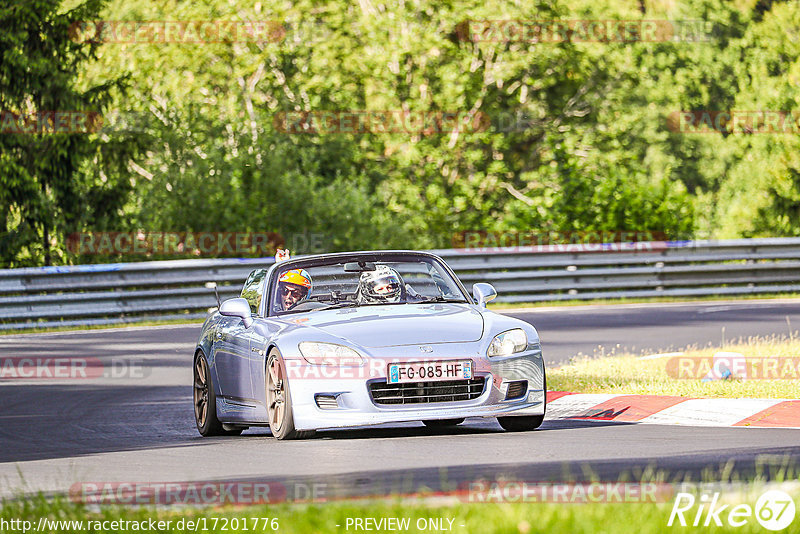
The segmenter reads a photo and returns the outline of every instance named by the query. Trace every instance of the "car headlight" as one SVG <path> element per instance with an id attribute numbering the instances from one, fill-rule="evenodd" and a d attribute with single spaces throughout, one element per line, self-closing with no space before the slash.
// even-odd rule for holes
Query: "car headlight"
<path id="1" fill-rule="evenodd" d="M 364 360 L 360 354 L 351 348 L 341 345 L 329 343 L 313 342 L 300 342 L 298 347 L 304 359 L 309 363 L 316 365 L 342 365 L 359 366 L 363 365 Z"/>
<path id="2" fill-rule="evenodd" d="M 487 353 L 488 356 L 505 356 L 524 351 L 528 344 L 527 337 L 523 329 L 514 329 L 499 334 L 493 339 L 488 348 Z"/>

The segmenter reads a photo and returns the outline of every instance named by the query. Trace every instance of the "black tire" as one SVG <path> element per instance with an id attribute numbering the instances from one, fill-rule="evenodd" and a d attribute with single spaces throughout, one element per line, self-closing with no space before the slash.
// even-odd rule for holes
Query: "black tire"
<path id="1" fill-rule="evenodd" d="M 464 422 L 466 418 L 454 418 L 452 419 L 430 420 L 426 420 L 422 421 L 425 426 L 432 428 L 438 428 L 455 426 L 460 424 Z"/>
<path id="2" fill-rule="evenodd" d="M 279 440 L 305 439 L 314 435 L 316 431 L 297 431 L 294 426 L 292 406 L 285 365 L 279 351 L 274 348 L 269 352 L 265 369 L 265 384 L 268 421 L 272 435 Z"/>
<path id="3" fill-rule="evenodd" d="M 241 434 L 244 428 L 225 429 L 217 417 L 216 410 L 216 397 L 211 373 L 205 355 L 198 350 L 193 367 L 193 395 L 195 420 L 198 431 L 204 437 L 225 435 L 232 436 Z"/>
<path id="4" fill-rule="evenodd" d="M 529 431 L 534 430 L 540 426 L 544 419 L 544 415 L 540 415 L 538 416 L 515 416 L 499 417 L 497 418 L 498 422 L 503 429 L 507 431 L 514 432 Z"/>
<path id="5" fill-rule="evenodd" d="M 544 412 L 542 415 L 532 416 L 513 416 L 499 417 L 497 418 L 498 422 L 503 429 L 510 432 L 532 431 L 540 427 L 543 422 L 545 416 L 547 403 L 546 400 L 547 391 L 546 382 L 546 373 L 543 379 L 543 385 L 545 400 Z"/>

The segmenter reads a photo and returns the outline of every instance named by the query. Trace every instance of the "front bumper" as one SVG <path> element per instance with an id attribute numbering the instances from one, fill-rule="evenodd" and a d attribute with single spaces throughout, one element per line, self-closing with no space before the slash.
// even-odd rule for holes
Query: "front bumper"
<path id="1" fill-rule="evenodd" d="M 473 359 L 474 376 L 486 378 L 481 395 L 471 400 L 397 405 L 375 404 L 369 389 L 369 382 L 386 380 L 389 362 L 422 360 L 420 355 L 411 353 L 416 347 L 393 347 L 381 350 L 380 358 L 373 357 L 364 367 L 340 368 L 325 368 L 297 360 L 289 362 L 289 385 L 296 430 L 306 430 L 349 427 L 401 422 L 472 417 L 494 417 L 508 415 L 543 415 L 545 411 L 544 365 L 539 344 L 529 346 L 527 351 L 503 358 L 491 359 L 479 355 L 473 344 L 442 344 L 436 346 L 435 355 L 425 355 L 427 360 Z M 527 380 L 527 390 L 511 399 L 506 400 L 509 383 Z M 315 399 L 319 395 L 335 398 L 335 402 L 328 402 L 326 408 L 321 408 Z"/>

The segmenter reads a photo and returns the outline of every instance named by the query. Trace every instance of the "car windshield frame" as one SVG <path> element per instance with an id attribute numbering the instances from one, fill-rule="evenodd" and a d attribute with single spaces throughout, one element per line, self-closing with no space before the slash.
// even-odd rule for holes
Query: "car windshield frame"
<path id="1" fill-rule="evenodd" d="M 459 292 L 463 300 L 456 301 L 465 304 L 475 304 L 473 299 L 457 276 L 447 263 L 436 255 L 422 252 L 400 251 L 379 251 L 377 252 L 336 253 L 292 259 L 273 265 L 268 277 L 266 290 L 261 304 L 263 317 L 282 317 L 302 313 L 307 313 L 315 310 L 295 310 L 277 311 L 272 309 L 271 303 L 275 296 L 278 275 L 289 269 L 302 269 L 327 266 L 359 261 L 381 263 L 399 263 L 406 262 L 431 263 L 444 275 L 448 276 Z M 385 303 L 388 305 L 425 304 L 436 301 L 410 302 L 406 301 L 397 303 Z M 370 305 L 355 305 L 352 307 L 368 306 Z M 344 304 L 335 308 L 344 307 Z"/>

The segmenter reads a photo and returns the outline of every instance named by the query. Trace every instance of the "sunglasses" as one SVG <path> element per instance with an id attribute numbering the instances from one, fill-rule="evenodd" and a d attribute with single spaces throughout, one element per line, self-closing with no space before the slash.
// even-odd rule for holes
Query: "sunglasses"
<path id="1" fill-rule="evenodd" d="M 296 298 L 301 298 L 306 294 L 306 290 L 291 288 L 284 287 L 280 289 L 283 296 L 288 296 L 290 295 Z"/>

